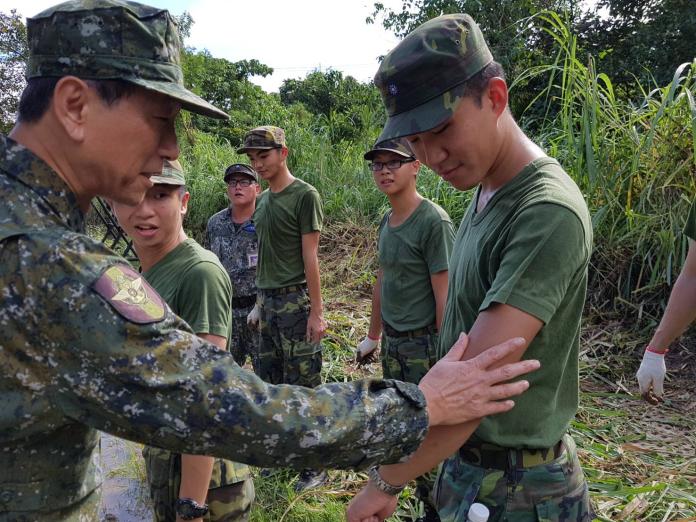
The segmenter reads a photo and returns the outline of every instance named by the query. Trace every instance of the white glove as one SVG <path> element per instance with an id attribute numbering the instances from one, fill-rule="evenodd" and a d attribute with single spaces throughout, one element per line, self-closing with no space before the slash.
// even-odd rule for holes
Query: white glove
<path id="1" fill-rule="evenodd" d="M 379 341 L 371 339 L 369 336 L 366 336 L 359 344 L 356 351 L 356 361 L 360 362 L 377 348 Z"/>
<path id="2" fill-rule="evenodd" d="M 649 395 L 651 386 L 655 397 L 663 397 L 663 386 L 666 370 L 664 355 L 646 350 L 639 368 L 636 375 L 639 384 L 640 392 L 646 399 Z"/>
<path id="3" fill-rule="evenodd" d="M 260 308 L 258 302 L 247 316 L 247 325 L 255 328 L 257 327 L 260 319 Z"/>

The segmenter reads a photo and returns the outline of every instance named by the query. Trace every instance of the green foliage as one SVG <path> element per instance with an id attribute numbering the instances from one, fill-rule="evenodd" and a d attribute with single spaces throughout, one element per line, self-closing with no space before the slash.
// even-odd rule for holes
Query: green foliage
<path id="1" fill-rule="evenodd" d="M 285 80 L 279 90 L 281 102 L 285 105 L 302 104 L 314 115 L 323 116 L 325 121 L 331 129 L 331 137 L 333 144 L 343 140 L 355 141 L 379 119 L 378 124 L 382 124 L 386 119 L 378 90 L 371 84 L 360 83 L 351 76 L 344 77 L 340 71 L 329 70 L 325 72 L 319 71 L 310 72 L 303 80 L 290 79 Z M 369 111 L 373 116 L 367 118 L 364 111 Z"/>
<path id="2" fill-rule="evenodd" d="M 16 10 L 12 9 L 9 14 L 0 11 L 0 132 L 6 133 L 12 128 L 21 92 L 25 83 L 24 76 L 27 55 L 26 28 L 21 16 L 17 14 Z"/>

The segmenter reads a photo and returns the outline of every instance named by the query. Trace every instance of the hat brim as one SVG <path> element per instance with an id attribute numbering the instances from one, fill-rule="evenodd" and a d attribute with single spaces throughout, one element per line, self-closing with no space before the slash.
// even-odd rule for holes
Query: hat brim
<path id="1" fill-rule="evenodd" d="M 184 186 L 186 182 L 179 180 L 175 179 L 171 177 L 157 176 L 151 176 L 149 179 L 153 184 L 179 186 Z"/>
<path id="2" fill-rule="evenodd" d="M 176 100 L 181 103 L 183 109 L 194 113 L 213 118 L 227 120 L 230 116 L 179 84 L 171 82 L 148 80 L 140 78 L 124 78 L 124 80 L 140 86 L 148 90 L 156 91 Z"/>
<path id="3" fill-rule="evenodd" d="M 241 147 L 235 150 L 239 154 L 243 154 L 249 152 L 247 151 L 256 150 L 267 150 L 280 149 L 283 147 L 279 145 L 277 146 L 268 146 L 246 147 Z"/>
<path id="4" fill-rule="evenodd" d="M 440 95 L 424 103 L 406 111 L 388 117 L 387 121 L 377 141 L 380 142 L 412 135 L 431 130 L 452 117 L 462 99 L 466 84 L 462 83 Z"/>
<path id="5" fill-rule="evenodd" d="M 397 150 L 389 148 L 375 147 L 369 151 L 364 154 L 364 159 L 370 161 L 374 158 L 375 155 L 381 152 L 393 153 L 405 158 L 410 158 L 415 159 L 415 156 L 407 154 L 402 151 Z"/>

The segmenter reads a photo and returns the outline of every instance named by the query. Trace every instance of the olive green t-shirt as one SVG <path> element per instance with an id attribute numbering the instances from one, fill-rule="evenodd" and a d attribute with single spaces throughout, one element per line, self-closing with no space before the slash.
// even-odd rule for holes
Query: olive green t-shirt
<path id="1" fill-rule="evenodd" d="M 689 238 L 696 241 L 696 201 L 695 199 L 690 208 L 684 228 L 683 233 Z"/>
<path id="2" fill-rule="evenodd" d="M 541 369 L 526 376 L 530 383 L 530 389 L 515 399 L 516 405 L 510 412 L 483 419 L 475 435 L 484 441 L 512 448 L 547 448 L 560 440 L 578 409 L 578 367 L 580 323 L 586 293 L 588 264 L 592 248 L 592 231 L 589 213 L 580 190 L 555 160 L 545 157 L 531 162 L 512 180 L 498 191 L 480 213 L 476 212 L 476 198 L 472 201 L 457 234 L 450 263 L 448 297 L 440 334 L 439 357 L 443 356 L 455 342 L 462 331 L 469 332 L 479 314 L 495 303 L 507 304 L 543 320 L 543 326 L 524 354 L 525 359 L 541 360 Z"/>
<path id="3" fill-rule="evenodd" d="M 201 246 L 194 240 L 189 238 L 181 243 L 150 269 L 143 273 L 144 278 L 152 285 L 175 313 L 185 320 L 196 334 L 211 334 L 231 339 L 231 301 L 232 291 L 229 276 L 215 255 Z"/>
<path id="4" fill-rule="evenodd" d="M 275 193 L 267 189 L 259 196 L 253 219 L 257 231 L 258 243 L 257 288 L 262 289 L 273 289 L 306 283 L 302 251 L 302 235 L 322 230 L 323 212 L 320 196 L 314 187 L 299 179 L 295 179 L 292 183 L 280 192 Z"/>
<path id="5" fill-rule="evenodd" d="M 382 271 L 381 290 L 381 313 L 383 320 L 398 331 L 408 331 L 435 324 L 435 299 L 431 283 L 431 275 L 448 269 L 448 264 L 454 238 L 454 229 L 448 214 L 438 205 L 425 198 L 403 223 L 392 228 L 388 222 L 391 210 L 380 223 L 378 243 L 379 265 Z"/>

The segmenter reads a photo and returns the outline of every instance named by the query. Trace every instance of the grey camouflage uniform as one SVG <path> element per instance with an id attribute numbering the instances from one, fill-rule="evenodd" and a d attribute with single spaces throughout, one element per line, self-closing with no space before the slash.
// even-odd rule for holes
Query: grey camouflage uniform
<path id="1" fill-rule="evenodd" d="M 310 388 L 270 385 L 235 364 L 230 354 L 196 337 L 138 274 L 108 248 L 84 234 L 84 217 L 72 192 L 51 168 L 22 146 L 0 135 L 0 263 L 0 288 L 4 289 L 0 309 L 0 398 L 0 469 L 12 472 L 0 474 L 0 521 L 31 520 L 88 520 L 96 510 L 101 473 L 98 467 L 98 429 L 142 443 L 178 452 L 207 454 L 259 466 L 324 467 L 365 467 L 378 462 L 392 462 L 415 451 L 425 435 L 428 423 L 423 396 L 415 385 L 393 381 L 369 380 Z"/>
<path id="2" fill-rule="evenodd" d="M 229 275 L 233 287 L 232 332 L 229 348 L 238 364 L 243 365 L 248 355 L 251 359 L 254 369 L 258 374 L 258 332 L 247 325 L 246 318 L 253 308 L 256 298 L 256 268 L 258 256 L 258 244 L 256 232 L 253 222 L 249 220 L 241 224 L 235 224 L 231 218 L 230 209 L 226 208 L 215 214 L 210 218 L 207 225 L 205 246 L 216 255 Z"/>

